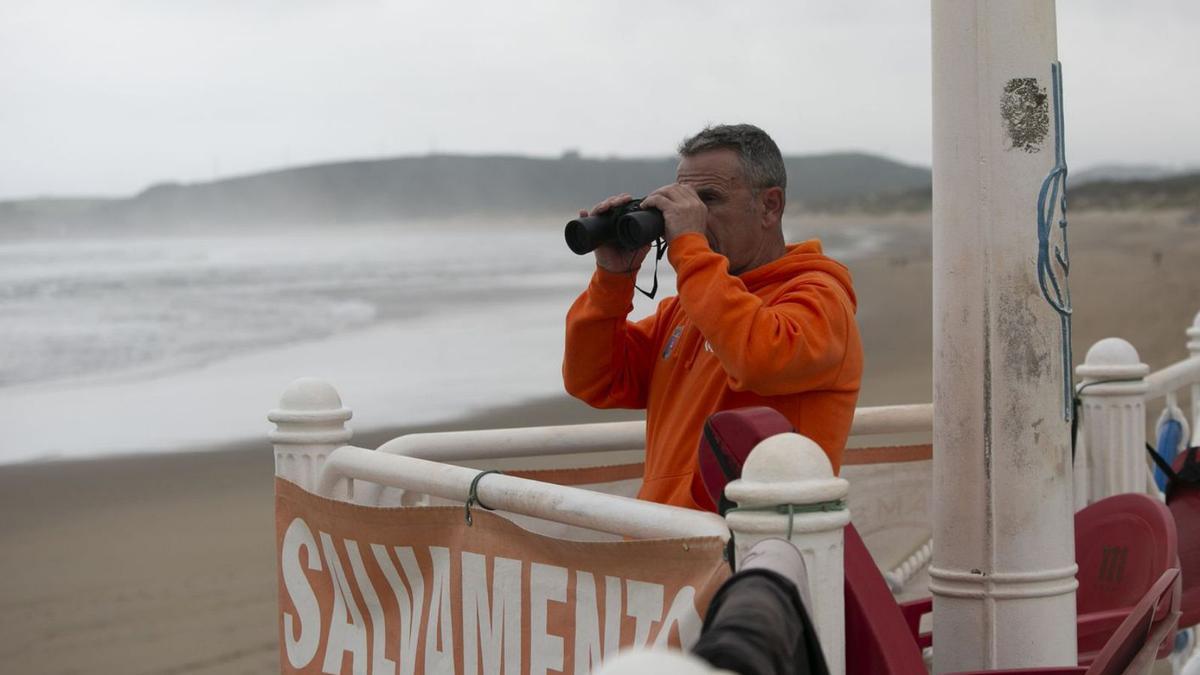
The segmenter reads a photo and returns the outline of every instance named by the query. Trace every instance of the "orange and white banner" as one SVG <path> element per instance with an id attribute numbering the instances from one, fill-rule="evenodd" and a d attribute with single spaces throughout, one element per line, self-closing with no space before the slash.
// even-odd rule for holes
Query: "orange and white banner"
<path id="1" fill-rule="evenodd" d="M 567 541 L 530 533 L 501 517 L 476 508 L 469 527 L 461 507 L 371 508 L 320 498 L 287 481 L 276 479 L 276 518 L 281 666 L 284 673 L 414 674 L 419 673 L 538 675 L 550 672 L 587 673 L 622 647 L 637 645 L 690 645 L 699 635 L 703 614 L 716 589 L 730 575 L 720 539 L 711 538 L 602 542 Z"/>

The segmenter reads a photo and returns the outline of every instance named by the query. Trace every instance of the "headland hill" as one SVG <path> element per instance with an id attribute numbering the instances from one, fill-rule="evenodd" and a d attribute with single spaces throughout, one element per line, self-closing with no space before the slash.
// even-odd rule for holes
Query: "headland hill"
<path id="1" fill-rule="evenodd" d="M 569 151 L 556 158 L 513 156 L 430 155 L 313 164 L 191 183 L 162 182 L 126 198 L 49 197 L 0 201 L 0 237 L 199 233 L 231 227 L 320 226 L 443 220 L 485 221 L 489 218 L 566 215 L 617 192 L 645 193 L 673 180 L 676 158 L 588 158 Z M 855 214 L 920 213 L 930 209 L 931 170 L 872 154 L 849 152 L 787 156 L 789 213 Z M 1175 174 L 1159 167 L 1104 167 L 1071 175 L 1070 209 L 1134 210 L 1141 209 L 1184 209 L 1200 215 L 1200 169 Z"/>

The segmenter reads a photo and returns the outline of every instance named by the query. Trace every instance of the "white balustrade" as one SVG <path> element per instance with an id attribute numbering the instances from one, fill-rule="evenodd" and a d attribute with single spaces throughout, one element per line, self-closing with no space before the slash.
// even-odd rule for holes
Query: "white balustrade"
<path id="1" fill-rule="evenodd" d="M 735 531 L 738 559 L 756 543 L 770 537 L 788 538 L 803 554 L 809 573 L 813 618 L 834 674 L 844 672 L 843 528 L 851 519 L 845 504 L 849 483 L 835 476 L 827 456 L 815 442 L 791 432 L 766 439 L 750 453 L 740 479 L 728 484 L 727 495 L 739 505 L 725 520 L 712 514 L 500 474 L 487 476 L 477 484 L 477 498 L 496 510 L 629 537 L 728 536 Z M 331 384 L 305 377 L 290 384 L 269 419 L 278 426 L 269 435 L 275 446 L 276 474 L 315 493 L 332 498 L 374 503 L 363 497 L 383 486 L 460 502 L 465 501 L 478 470 L 442 462 L 629 450 L 643 444 L 644 423 L 634 422 L 408 435 L 388 442 L 377 451 L 345 445 L 352 437 L 344 422 L 352 416 Z M 851 433 L 858 436 L 927 431 L 932 428 L 932 407 L 928 404 L 857 409 Z"/>
<path id="2" fill-rule="evenodd" d="M 276 475 L 299 485 L 309 491 L 315 491 L 318 478 L 327 457 L 334 449 L 347 443 L 352 437 L 352 432 L 344 425 L 353 413 L 343 406 L 337 391 L 328 382 L 315 378 L 301 378 L 291 383 L 283 393 L 278 409 L 270 411 L 267 418 L 276 424 L 276 428 L 268 433 L 274 447 Z"/>
<path id="3" fill-rule="evenodd" d="M 1148 387 L 1145 378 L 1150 369 L 1142 362 L 1135 348 L 1125 340 L 1118 338 L 1105 338 L 1091 347 L 1075 374 L 1083 380 L 1076 388 L 1081 401 L 1079 429 L 1074 464 L 1074 503 L 1076 510 L 1096 501 L 1115 494 L 1144 491 L 1147 484 L 1147 470 L 1144 451 L 1145 439 L 1145 398 Z"/>
<path id="4" fill-rule="evenodd" d="M 1190 427 L 1192 446 L 1200 441 L 1200 312 L 1187 330 L 1189 357 L 1153 372 L 1141 361 L 1135 348 L 1120 338 L 1107 338 L 1095 343 L 1075 373 L 1083 380 L 1077 388 L 1081 404 L 1081 416 L 1074 470 L 1075 505 L 1077 509 L 1110 495 L 1129 492 L 1147 492 L 1158 494 L 1145 453 L 1147 411 L 1163 399 L 1163 413 L 1156 418 L 1161 422 L 1174 409 L 1181 417 L 1186 434 Z M 1191 424 L 1179 403 L 1180 395 L 1191 387 Z"/>
<path id="5" fill-rule="evenodd" d="M 737 503 L 737 509 L 728 513 L 726 519 L 735 539 L 736 557 L 739 567 L 742 556 L 758 542 L 768 538 L 786 538 L 800 550 L 805 560 L 810 586 L 808 590 L 815 629 L 822 643 L 831 674 L 840 675 L 845 668 L 843 530 L 850 521 L 850 514 L 845 505 L 848 482 L 834 475 L 831 463 L 818 444 L 799 434 L 787 433 L 771 437 L 758 444 L 747 459 L 740 478 L 726 485 L 726 496 Z"/>

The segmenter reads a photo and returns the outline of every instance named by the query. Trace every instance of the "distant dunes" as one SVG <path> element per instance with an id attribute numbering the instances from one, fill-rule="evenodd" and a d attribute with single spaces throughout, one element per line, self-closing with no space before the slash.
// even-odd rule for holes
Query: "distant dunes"
<path id="1" fill-rule="evenodd" d="M 1152 179 L 1123 180 L 1107 179 L 1072 182 L 1069 178 L 1068 209 L 1073 210 L 1104 210 L 1108 211 L 1129 210 L 1188 209 L 1200 213 L 1200 172 Z M 918 212 L 930 209 L 932 199 L 931 186 L 925 185 L 917 188 L 814 200 L 807 205 L 811 210 L 827 212 L 860 212 L 869 213 Z"/>

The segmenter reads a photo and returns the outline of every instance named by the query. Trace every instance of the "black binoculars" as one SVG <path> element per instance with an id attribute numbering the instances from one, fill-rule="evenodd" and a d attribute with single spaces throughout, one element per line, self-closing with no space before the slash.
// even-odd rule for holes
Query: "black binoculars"
<path id="1" fill-rule="evenodd" d="M 568 247 L 577 254 L 583 255 L 606 243 L 613 242 L 622 249 L 635 250 L 652 243 L 664 235 L 665 222 L 660 210 L 653 208 L 642 208 L 639 198 L 596 215 L 577 218 L 567 223 L 565 230 L 565 237 Z"/>

